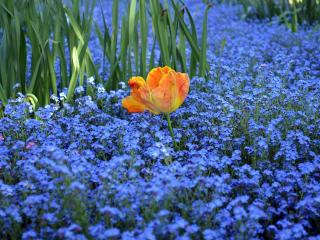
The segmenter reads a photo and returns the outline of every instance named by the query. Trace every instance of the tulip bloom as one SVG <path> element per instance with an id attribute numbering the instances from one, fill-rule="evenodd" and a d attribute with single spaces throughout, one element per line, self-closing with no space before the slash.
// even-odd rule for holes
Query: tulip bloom
<path id="1" fill-rule="evenodd" d="M 141 77 L 134 77 L 129 80 L 129 85 L 131 89 L 131 95 L 123 99 L 122 102 L 123 107 L 127 109 L 130 113 L 141 112 L 147 110 L 155 114 L 166 113 L 164 114 L 170 113 L 178 109 L 184 101 L 189 91 L 190 81 L 188 75 L 184 73 L 175 72 L 174 70 L 167 66 L 165 67 L 158 67 L 151 70 L 147 77 L 146 81 Z"/>
<path id="2" fill-rule="evenodd" d="M 175 72 L 174 70 L 167 66 L 155 68 L 149 72 L 146 81 L 141 77 L 134 77 L 129 80 L 129 85 L 131 89 L 131 94 L 122 100 L 122 105 L 131 113 L 143 112 L 147 110 L 155 114 L 164 113 L 166 116 L 170 133 L 175 147 L 177 148 L 170 119 L 170 113 L 178 109 L 184 101 L 189 91 L 190 83 L 188 75 L 184 73 Z"/>

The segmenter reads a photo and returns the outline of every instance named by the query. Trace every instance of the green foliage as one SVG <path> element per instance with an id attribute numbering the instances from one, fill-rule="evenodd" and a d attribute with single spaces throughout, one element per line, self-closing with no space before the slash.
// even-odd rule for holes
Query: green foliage
<path id="1" fill-rule="evenodd" d="M 296 32 L 299 24 L 301 24 L 305 22 L 311 25 L 320 22 L 320 0 L 278 0 L 280 1 L 272 0 L 238 0 L 243 5 L 244 13 L 244 18 L 249 17 L 256 17 L 261 19 L 268 18 L 270 19 L 275 16 L 279 16 L 280 20 L 290 28 L 294 32 Z"/>
<path id="2" fill-rule="evenodd" d="M 202 33 L 202 37 L 201 54 L 200 65 L 199 72 L 199 76 L 204 77 L 206 73 L 206 69 L 207 61 L 206 57 L 207 43 L 207 26 L 208 12 L 212 5 L 210 4 L 208 4 L 206 9 L 203 21 L 203 25 L 202 29 L 203 29 Z"/>
<path id="3" fill-rule="evenodd" d="M 36 0 L 29 1 L 11 0 L 4 0 L 0 2 L 0 64 L 1 68 L 0 75 L 0 99 L 5 105 L 8 98 L 14 98 L 18 90 L 24 94 L 31 94 L 38 99 L 40 105 L 45 105 L 49 103 L 51 94 L 57 95 L 64 88 L 69 88 L 68 95 L 68 101 L 72 98 L 74 89 L 77 84 L 83 85 L 85 76 L 95 76 L 99 80 L 98 74 L 93 62 L 90 51 L 88 48 L 88 42 L 91 30 L 93 10 L 95 5 L 95 1 L 85 1 L 73 0 L 69 2 L 70 8 L 64 5 L 64 0 L 50 0 L 46 1 Z M 31 55 L 31 66 L 27 66 L 27 56 Z M 58 73 L 54 65 L 59 63 L 60 67 Z M 86 10 L 82 11 L 81 4 L 85 4 Z M 26 79 L 27 72 L 31 73 L 30 79 Z"/>
<path id="4" fill-rule="evenodd" d="M 17 93 L 21 92 L 27 96 L 32 96 L 33 101 L 38 106 L 43 106 L 49 103 L 51 94 L 57 95 L 68 87 L 67 101 L 72 101 L 76 86 L 83 86 L 86 77 L 95 76 L 96 81 L 101 82 L 97 69 L 94 64 L 88 44 L 91 33 L 95 1 L 85 0 L 46 0 L 31 0 L 27 1 L 13 0 L 2 0 L 0 4 L 0 100 L 5 105 L 9 98 L 15 98 Z M 167 65 L 177 70 L 189 73 L 190 77 L 197 75 L 205 77 L 208 69 L 206 58 L 207 32 L 207 15 L 211 4 L 208 3 L 205 12 L 201 39 L 198 38 L 196 28 L 191 14 L 186 6 L 177 3 L 173 0 L 163 2 L 159 0 L 131 0 L 122 16 L 119 10 L 121 1 L 114 0 L 112 4 L 112 25 L 109 29 L 100 1 L 101 13 L 104 25 L 102 31 L 96 22 L 95 30 L 101 44 L 104 55 L 102 67 L 104 72 L 109 65 L 108 80 L 105 85 L 107 90 L 117 89 L 119 81 L 126 81 L 130 76 L 137 75 L 145 77 L 150 69 L 156 66 Z M 192 53 L 189 58 L 186 52 L 189 44 Z M 27 56 L 31 56 L 31 64 L 27 60 Z M 160 56 L 156 53 L 156 49 L 160 49 Z M 190 30 L 187 22 L 191 25 Z"/>
<path id="5" fill-rule="evenodd" d="M 203 25 L 201 45 L 200 46 L 193 18 L 186 6 L 182 6 L 172 0 L 169 2 L 165 0 L 163 6 L 159 0 L 152 0 L 148 1 L 144 0 L 132 0 L 123 15 L 120 23 L 118 22 L 119 8 L 119 0 L 113 0 L 112 25 L 112 32 L 107 26 L 106 20 L 102 8 L 101 8 L 104 25 L 103 32 L 96 23 L 95 29 L 100 42 L 111 69 L 106 87 L 109 90 L 117 88 L 120 81 L 127 81 L 127 78 L 133 75 L 139 75 L 145 77 L 148 71 L 155 66 L 160 66 L 167 65 L 179 71 L 186 72 L 192 77 L 197 74 L 197 69 L 199 69 L 199 75 L 205 77 L 208 69 L 208 65 L 206 61 L 207 17 L 208 10 L 212 4 L 207 4 Z M 192 51 L 189 66 L 189 71 L 187 71 L 187 64 L 186 43 L 190 46 Z M 155 50 L 157 46 L 160 51 L 160 57 L 156 59 Z M 191 27 L 191 31 L 188 27 L 185 18 L 186 12 Z M 152 47 L 148 42 L 148 39 L 153 39 Z M 120 29 L 121 34 L 118 34 L 118 29 Z M 150 53 L 149 57 L 146 53 Z"/>

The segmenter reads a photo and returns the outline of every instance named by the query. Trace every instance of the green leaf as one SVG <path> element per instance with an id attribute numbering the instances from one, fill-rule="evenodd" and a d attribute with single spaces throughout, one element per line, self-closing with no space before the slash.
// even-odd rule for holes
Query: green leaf
<path id="1" fill-rule="evenodd" d="M 136 54 L 137 51 L 135 41 L 136 20 L 136 7 L 137 1 L 135 0 L 131 0 L 131 2 L 129 12 L 129 20 L 128 24 L 129 38 L 130 51 L 133 50 L 135 54 Z M 138 70 L 136 67 L 136 74 Z M 136 65 L 139 63 L 135 62 Z M 136 60 L 136 55 L 135 57 Z"/>
<path id="2" fill-rule="evenodd" d="M 121 72 L 122 74 L 121 78 L 123 79 L 121 80 L 125 80 L 127 76 L 127 57 L 129 44 L 129 40 L 128 23 L 128 17 L 126 17 L 125 14 L 122 18 L 122 23 L 120 49 L 120 58 L 122 70 Z"/>
<path id="3" fill-rule="evenodd" d="M 3 2 L 0 2 L 0 6 L 11 16 L 9 17 L 13 17 L 14 14 L 5 6 Z"/>
<path id="4" fill-rule="evenodd" d="M 21 31 L 20 44 L 20 48 L 19 65 L 19 76 L 22 93 L 25 94 L 26 92 L 26 79 L 27 57 L 26 42 L 24 34 L 22 30 Z"/>
<path id="5" fill-rule="evenodd" d="M 84 44 L 84 39 L 82 33 L 81 34 L 81 29 L 74 17 L 72 13 L 68 8 L 64 7 L 65 12 L 67 15 L 74 31 L 76 35 L 82 44 Z"/>
<path id="6" fill-rule="evenodd" d="M 201 55 L 199 67 L 199 76 L 201 77 L 205 77 L 206 74 L 207 58 L 206 54 L 207 50 L 207 26 L 208 12 L 212 5 L 210 4 L 208 4 L 206 8 L 204 17 L 203 21 L 202 34 L 202 40 L 201 51 Z"/>
<path id="7" fill-rule="evenodd" d="M 156 40 L 154 37 L 154 39 L 151 52 L 150 57 L 149 66 L 149 70 L 153 69 L 154 65 L 155 53 Z"/>
<path id="8" fill-rule="evenodd" d="M 7 104 L 7 100 L 5 92 L 2 86 L 1 85 L 0 83 L 0 99 L 5 106 Z"/>
<path id="9" fill-rule="evenodd" d="M 176 42 L 176 35 L 177 31 L 174 27 L 174 23 L 172 22 L 171 17 L 169 12 L 168 10 L 167 19 L 167 24 L 169 28 L 170 36 L 170 41 L 171 39 L 170 46 L 170 55 L 172 56 L 171 67 L 177 70 L 177 57 L 176 53 L 177 49 Z M 167 2 L 166 0 L 166 4 L 167 8 L 169 8 Z"/>
<path id="10" fill-rule="evenodd" d="M 148 46 L 147 37 L 148 31 L 148 27 L 146 13 L 146 0 L 140 0 L 139 3 L 139 11 L 140 21 L 141 41 L 141 48 L 140 67 L 140 75 L 144 77 L 146 77 L 147 72 L 147 58 L 146 60 Z"/>
<path id="11" fill-rule="evenodd" d="M 155 0 L 150 0 L 151 12 L 152 19 L 153 25 L 153 30 L 154 30 L 156 34 L 155 35 L 159 43 L 161 52 L 161 60 L 163 65 L 170 65 L 170 62 L 167 39 L 168 34 L 167 30 L 167 26 L 161 20 L 162 15 L 167 13 L 164 13 L 166 12 L 161 10 L 159 1 Z"/>
<path id="12" fill-rule="evenodd" d="M 31 93 L 35 90 L 34 89 L 35 86 L 36 80 L 38 76 L 40 65 L 43 59 L 42 60 L 42 55 L 40 58 L 39 57 L 34 70 L 32 73 L 32 76 L 30 84 L 28 88 L 28 91 L 26 92 Z"/>
<path id="13" fill-rule="evenodd" d="M 67 101 L 70 101 L 73 97 L 74 92 L 76 85 L 78 76 L 80 69 L 80 63 L 77 49 L 74 47 L 72 50 L 72 55 L 73 69 L 73 73 L 70 80 L 67 97 Z"/>
<path id="14" fill-rule="evenodd" d="M 118 10 L 119 2 L 118 0 L 114 0 L 113 2 L 112 11 L 112 33 L 110 51 L 110 58 L 111 63 L 114 63 L 116 61 L 117 47 L 118 29 Z"/>
<path id="15" fill-rule="evenodd" d="M 200 60 L 200 50 L 198 46 L 197 45 L 197 39 L 195 39 L 196 37 L 196 30 L 194 22 L 190 13 L 188 9 L 186 8 L 185 8 L 189 16 L 191 27 L 192 25 L 192 30 L 193 34 L 192 36 L 186 24 L 181 15 L 177 6 L 174 2 L 174 0 L 171 0 L 172 5 L 174 8 L 176 14 L 179 21 L 180 26 L 186 37 L 192 49 L 193 50 L 194 50 L 197 60 Z"/>

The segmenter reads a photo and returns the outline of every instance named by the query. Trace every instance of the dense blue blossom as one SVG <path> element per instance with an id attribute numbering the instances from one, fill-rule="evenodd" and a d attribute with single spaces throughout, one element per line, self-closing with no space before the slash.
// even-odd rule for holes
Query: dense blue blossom
<path id="1" fill-rule="evenodd" d="M 89 78 L 88 85 L 95 94 L 85 97 L 83 88 L 76 88 L 77 99 L 71 104 L 67 103 L 59 104 L 60 98 L 53 97 L 53 103 L 33 113 L 21 94 L 17 100 L 9 102 L 0 121 L 0 239 L 7 239 L 225 239 L 320 239 L 320 79 L 319 56 L 320 32 L 308 28 L 292 34 L 282 26 L 261 22 L 244 22 L 239 19 L 240 8 L 217 4 L 210 12 L 209 37 L 208 57 L 211 68 L 209 81 L 196 77 L 191 80 L 191 91 L 182 107 L 172 114 L 172 122 L 179 150 L 174 150 L 165 119 L 160 115 L 155 116 L 149 113 L 129 114 L 121 107 L 121 99 L 129 94 L 123 83 L 118 91 L 106 92 Z M 190 4 L 196 19 L 201 12 L 197 11 L 199 2 Z M 226 38 L 226 45 L 222 52 L 220 44 Z M 98 58 L 102 52 L 96 52 L 93 57 Z"/>

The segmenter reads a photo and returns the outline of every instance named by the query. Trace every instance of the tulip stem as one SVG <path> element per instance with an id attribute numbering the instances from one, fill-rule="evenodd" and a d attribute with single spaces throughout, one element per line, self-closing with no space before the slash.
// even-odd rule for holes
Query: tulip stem
<path id="1" fill-rule="evenodd" d="M 170 114 L 169 113 L 165 113 L 167 120 L 170 134 L 174 144 L 174 148 L 177 149 L 177 143 L 176 143 L 172 127 L 170 118 Z"/>

